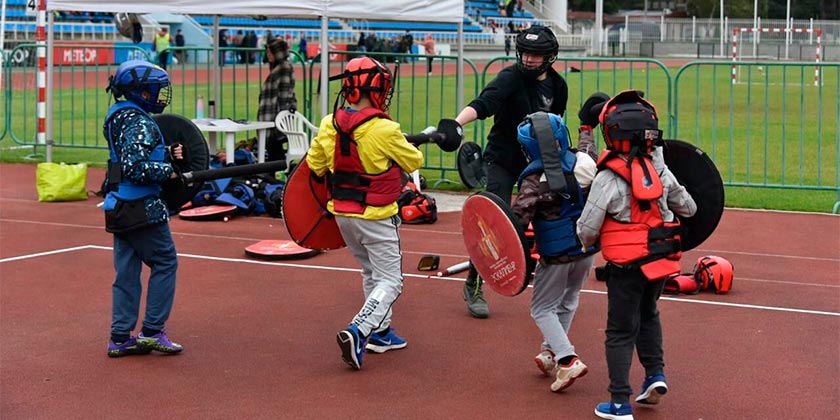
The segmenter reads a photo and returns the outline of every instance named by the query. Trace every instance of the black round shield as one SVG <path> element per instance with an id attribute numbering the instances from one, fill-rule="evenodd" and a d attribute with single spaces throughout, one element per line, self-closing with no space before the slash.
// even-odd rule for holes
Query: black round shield
<path id="1" fill-rule="evenodd" d="M 465 186 L 471 189 L 481 188 L 486 186 L 487 180 L 486 168 L 482 156 L 482 151 L 480 146 L 474 142 L 464 142 L 461 146 L 458 152 L 457 162 L 458 172 L 462 182 Z"/>
<path id="2" fill-rule="evenodd" d="M 663 154 L 666 165 L 693 198 L 697 205 L 697 213 L 691 217 L 679 217 L 681 225 L 681 243 L 683 251 L 694 249 L 705 241 L 713 232 L 721 219 L 724 207 L 724 189 L 720 173 L 708 155 L 695 145 L 679 140 L 666 140 L 663 149 Z"/>
<path id="3" fill-rule="evenodd" d="M 200 130 L 188 119 L 182 116 L 174 114 L 158 114 L 153 116 L 162 133 L 167 146 L 178 143 L 183 145 L 184 160 L 172 161 L 173 165 L 179 173 L 207 170 L 209 166 L 209 152 L 207 144 Z M 178 179 L 164 183 L 161 198 L 166 202 L 168 207 L 173 214 L 178 212 L 183 205 L 191 200 L 201 188 L 201 183 L 186 185 Z"/>

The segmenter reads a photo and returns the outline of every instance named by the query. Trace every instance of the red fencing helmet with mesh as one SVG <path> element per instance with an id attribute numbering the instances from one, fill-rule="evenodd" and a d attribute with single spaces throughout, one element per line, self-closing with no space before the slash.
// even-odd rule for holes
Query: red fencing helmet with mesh
<path id="1" fill-rule="evenodd" d="M 362 91 L 367 92 L 374 107 L 384 112 L 389 108 L 393 90 L 393 76 L 390 70 L 378 61 L 369 57 L 359 57 L 349 61 L 344 72 L 341 93 L 347 102 L 356 103 L 360 100 Z"/>
<path id="2" fill-rule="evenodd" d="M 658 127 L 658 119 L 655 107 L 649 102 L 636 90 L 628 90 L 620 93 L 612 98 L 603 106 L 599 119 L 603 136 L 608 149 L 627 154 L 635 147 L 643 153 L 649 153 L 654 143 L 662 138 L 662 132 Z"/>
<path id="3" fill-rule="evenodd" d="M 724 294 L 729 292 L 732 287 L 734 271 L 733 265 L 727 260 L 718 256 L 705 256 L 699 258 L 694 268 L 694 275 L 697 282 L 701 285 L 702 289 L 708 288 L 713 290 L 718 294 Z"/>

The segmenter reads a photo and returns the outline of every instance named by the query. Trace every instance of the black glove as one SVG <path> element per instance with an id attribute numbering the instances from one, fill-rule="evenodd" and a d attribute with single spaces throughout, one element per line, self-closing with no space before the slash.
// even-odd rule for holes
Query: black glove
<path id="1" fill-rule="evenodd" d="M 594 129 L 598 125 L 599 121 L 598 122 L 599 115 L 604 105 L 610 98 L 608 95 L 602 92 L 596 92 L 589 97 L 583 104 L 578 115 L 582 126 L 588 126 Z"/>

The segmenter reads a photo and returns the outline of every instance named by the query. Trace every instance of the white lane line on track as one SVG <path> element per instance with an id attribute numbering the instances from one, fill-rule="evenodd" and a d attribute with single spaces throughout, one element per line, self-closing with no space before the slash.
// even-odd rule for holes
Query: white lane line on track
<path id="1" fill-rule="evenodd" d="M 774 258 L 782 258 L 802 260 L 836 262 L 840 263 L 840 258 L 832 258 L 789 255 L 758 253 L 727 250 L 716 250 L 700 248 L 694 250 L 707 254 L 730 254 Z M 102 225 L 87 225 L 52 222 L 33 221 L 20 219 L 16 219 L 0 218 L 0 222 L 9 222 L 52 226 L 81 228 L 101 230 L 104 229 Z M 173 236 L 197 237 L 204 238 L 260 241 L 264 238 L 242 237 L 237 237 L 172 231 Z M 431 233 L 454 234 L 450 231 L 422 230 L 417 229 L 418 232 Z M 409 251 L 403 250 L 403 254 L 415 254 L 419 255 L 430 254 L 435 254 L 434 252 Z M 445 254 L 437 254 L 436 255 L 459 258 L 465 260 L 469 258 L 465 255 Z"/>
<path id="2" fill-rule="evenodd" d="M 832 312 L 803 309 L 756 305 L 688 299 L 663 296 L 663 300 L 687 303 L 750 309 L 829 316 L 840 316 L 840 312 Z M 352 272 L 360 272 L 360 269 L 339 267 L 325 267 L 316 265 L 265 261 L 238 258 L 216 257 L 203 255 L 179 253 L 179 257 L 191 258 L 225 262 L 242 263 L 275 266 L 314 269 L 331 271 Z M 81 246 L 2 259 L 0 263 L 40 257 L 61 253 L 90 249 L 111 251 L 112 247 L 94 245 Z M 403 277 L 463 282 L 463 278 L 429 276 L 409 273 L 405 273 Z M 603 295 L 607 292 L 586 289 L 581 292 Z"/>

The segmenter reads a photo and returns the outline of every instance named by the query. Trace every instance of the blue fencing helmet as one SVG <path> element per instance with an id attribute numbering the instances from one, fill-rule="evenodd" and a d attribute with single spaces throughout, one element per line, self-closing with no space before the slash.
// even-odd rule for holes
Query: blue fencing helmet
<path id="1" fill-rule="evenodd" d="M 521 71 L 530 77 L 536 77 L 548 70 L 555 61 L 559 50 L 559 44 L 555 35 L 550 28 L 538 25 L 534 25 L 523 31 L 516 36 L 516 49 L 517 65 Z M 523 52 L 543 57 L 543 63 L 536 68 L 530 68 L 525 66 L 522 59 Z"/>
<path id="2" fill-rule="evenodd" d="M 529 162 L 542 160 L 542 154 L 537 137 L 537 133 L 529 115 L 518 126 L 518 139 L 526 155 Z M 557 144 L 558 156 L 564 150 L 569 147 L 569 137 L 568 130 L 564 121 L 559 115 L 553 114 L 547 114 L 551 126 L 550 129 Z"/>
<path id="3" fill-rule="evenodd" d="M 161 113 L 171 100 L 171 86 L 169 77 L 166 71 L 154 64 L 143 60 L 130 60 L 123 63 L 117 68 L 116 73 L 109 78 L 109 87 L 105 90 L 112 93 L 117 100 L 121 97 L 136 104 L 146 112 L 155 113 Z"/>

